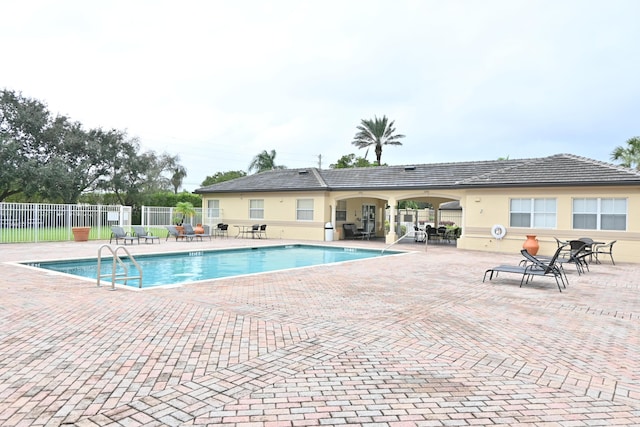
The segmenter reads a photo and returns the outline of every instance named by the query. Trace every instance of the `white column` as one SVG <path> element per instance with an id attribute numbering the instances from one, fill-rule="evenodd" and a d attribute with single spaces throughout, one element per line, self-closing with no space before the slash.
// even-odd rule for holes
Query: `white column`
<path id="1" fill-rule="evenodd" d="M 385 242 L 388 244 L 394 243 L 397 239 L 397 234 L 395 233 L 396 217 L 396 205 L 397 203 L 394 197 L 387 200 L 387 204 L 390 206 L 389 213 L 389 231 L 385 237 Z"/>

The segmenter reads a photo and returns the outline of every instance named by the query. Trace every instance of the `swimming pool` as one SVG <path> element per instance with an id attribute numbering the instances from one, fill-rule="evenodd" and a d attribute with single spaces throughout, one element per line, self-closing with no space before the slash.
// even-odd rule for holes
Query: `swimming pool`
<path id="1" fill-rule="evenodd" d="M 254 248 L 246 248 L 215 250 L 200 250 L 176 253 L 141 255 L 134 255 L 143 272 L 142 288 L 148 288 L 259 273 L 325 264 L 359 260 L 402 253 L 398 251 L 385 251 L 383 255 L 380 250 L 303 245 L 283 245 Z M 40 268 L 87 278 L 97 279 L 97 259 L 82 259 L 78 260 L 50 261 L 24 264 Z M 101 272 L 102 284 L 111 284 L 110 278 L 112 264 L 110 257 L 102 259 Z M 128 268 L 130 274 L 136 274 L 135 266 L 126 257 L 120 256 Z M 139 288 L 139 279 L 127 281 L 126 286 Z M 118 268 L 116 273 L 121 274 L 123 268 Z"/>

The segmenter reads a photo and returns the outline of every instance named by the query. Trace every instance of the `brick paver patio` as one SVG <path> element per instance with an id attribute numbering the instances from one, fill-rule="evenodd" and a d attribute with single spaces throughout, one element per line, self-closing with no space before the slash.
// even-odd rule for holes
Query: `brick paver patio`
<path id="1" fill-rule="evenodd" d="M 533 284 L 520 288 L 517 276 L 504 274 L 490 282 L 481 282 L 485 269 L 499 263 L 517 263 L 519 256 L 458 250 L 454 247 L 401 244 L 397 248 L 414 251 L 404 255 L 207 282 L 166 289 L 135 291 L 98 288 L 92 282 L 14 265 L 12 261 L 95 256 L 100 242 L 0 245 L 0 426 L 95 426 L 182 425 L 295 426 L 318 425 L 392 426 L 532 425 L 548 426 L 640 425 L 640 264 L 595 265 L 582 277 L 570 268 L 568 289 L 560 294 L 552 278 L 536 278 Z M 285 243 L 279 240 L 255 241 L 216 239 L 210 242 L 166 242 L 128 247 L 133 253 Z M 331 243 L 383 248 L 382 242 Z"/>

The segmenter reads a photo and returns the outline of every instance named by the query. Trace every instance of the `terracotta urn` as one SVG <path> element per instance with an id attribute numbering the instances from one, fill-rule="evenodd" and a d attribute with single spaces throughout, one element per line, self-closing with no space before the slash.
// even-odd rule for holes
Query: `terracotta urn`
<path id="1" fill-rule="evenodd" d="M 74 235 L 74 240 L 78 242 L 83 242 L 88 241 L 91 228 L 89 227 L 72 227 L 73 237 Z"/>
<path id="2" fill-rule="evenodd" d="M 527 240 L 524 242 L 522 247 L 527 250 L 527 251 L 530 255 L 535 256 L 537 253 L 539 249 L 539 243 L 535 235 L 527 235 Z"/>
<path id="3" fill-rule="evenodd" d="M 203 224 L 197 224 L 194 228 L 194 232 L 197 234 L 204 234 L 204 229 L 202 225 Z"/>

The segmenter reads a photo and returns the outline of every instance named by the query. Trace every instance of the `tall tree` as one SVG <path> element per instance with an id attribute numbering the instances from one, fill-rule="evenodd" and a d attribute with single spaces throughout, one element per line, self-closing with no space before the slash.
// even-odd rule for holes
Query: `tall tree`
<path id="1" fill-rule="evenodd" d="M 345 168 L 366 167 L 376 166 L 376 164 L 372 164 L 365 158 L 361 157 L 357 157 L 352 153 L 347 155 L 343 155 L 335 164 L 329 164 L 331 169 Z"/>
<path id="2" fill-rule="evenodd" d="M 19 93 L 3 89 L 0 93 L 0 165 L 0 201 L 10 196 L 28 191 L 35 194 L 40 186 L 38 180 L 41 163 L 49 151 L 48 147 L 44 146 L 43 136 L 50 126 L 52 120 L 46 105 L 37 100 L 24 97 Z"/>
<path id="3" fill-rule="evenodd" d="M 357 127 L 358 131 L 354 137 L 352 144 L 359 148 L 368 148 L 375 145 L 376 161 L 379 166 L 380 163 L 383 145 L 402 145 L 399 139 L 404 138 L 405 135 L 395 133 L 394 121 L 389 121 L 385 115 L 382 118 L 374 117 L 374 119 L 365 119 L 361 120 L 361 124 Z"/>
<path id="4" fill-rule="evenodd" d="M 246 176 L 246 172 L 241 170 L 236 171 L 216 172 L 214 175 L 206 177 L 201 184 L 203 187 L 215 184 L 216 183 L 227 181 L 241 177 Z"/>
<path id="5" fill-rule="evenodd" d="M 626 141 L 627 147 L 619 146 L 615 148 L 611 154 L 611 160 L 618 161 L 620 165 L 630 168 L 634 168 L 640 171 L 640 137 L 635 136 Z"/>
<path id="6" fill-rule="evenodd" d="M 249 166 L 249 172 L 254 171 L 257 173 L 263 172 L 268 170 L 279 169 L 286 169 L 286 166 L 278 165 L 275 164 L 276 151 L 272 149 L 269 153 L 265 150 L 260 153 L 254 157 Z"/>
<path id="7" fill-rule="evenodd" d="M 187 174 L 186 168 L 181 165 L 175 165 L 172 170 L 171 183 L 174 190 L 174 194 L 178 194 L 178 190 L 182 185 L 183 181 Z"/>

